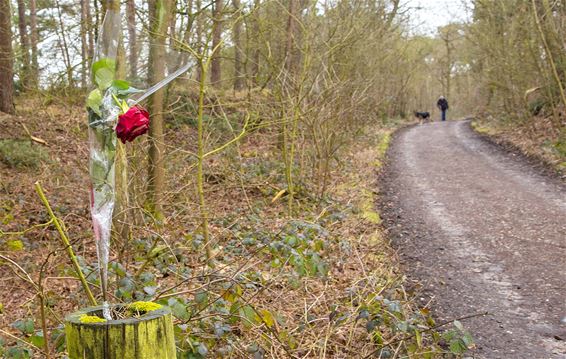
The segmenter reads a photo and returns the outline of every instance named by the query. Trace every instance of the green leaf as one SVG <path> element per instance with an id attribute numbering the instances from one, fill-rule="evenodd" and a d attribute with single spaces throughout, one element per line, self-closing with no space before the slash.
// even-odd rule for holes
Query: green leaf
<path id="1" fill-rule="evenodd" d="M 251 305 L 246 305 L 240 308 L 240 315 L 245 318 L 249 323 L 258 325 L 257 324 L 261 323 L 261 319 Z"/>
<path id="2" fill-rule="evenodd" d="M 179 299 L 175 298 L 170 298 L 168 302 L 168 305 L 171 310 L 173 315 L 177 318 L 181 320 L 185 321 L 190 319 L 190 315 L 185 304 L 179 301 Z"/>
<path id="3" fill-rule="evenodd" d="M 21 347 L 20 346 L 16 346 L 9 349 L 6 353 L 6 358 L 17 359 L 26 359 L 31 358 L 32 353 L 33 353 L 30 349 Z"/>
<path id="4" fill-rule="evenodd" d="M 464 328 L 461 322 L 457 320 L 456 319 L 453 323 L 454 325 L 459 331 L 464 332 Z"/>
<path id="5" fill-rule="evenodd" d="M 465 344 L 461 339 L 458 339 L 451 341 L 449 347 L 451 353 L 456 354 L 461 354 L 465 352 L 468 349 Z"/>
<path id="6" fill-rule="evenodd" d="M 112 91 L 120 98 L 124 99 L 125 98 L 130 94 L 142 92 L 143 91 L 133 87 L 129 86 L 131 85 L 126 81 L 122 80 L 114 80 L 111 87 Z"/>
<path id="7" fill-rule="evenodd" d="M 156 286 L 145 286 L 144 288 L 143 286 L 143 290 L 147 295 L 151 296 L 155 295 L 158 287 Z"/>
<path id="8" fill-rule="evenodd" d="M 261 311 L 260 309 L 261 318 L 263 321 L 269 328 L 273 327 L 274 323 L 275 323 L 275 319 L 270 311 L 266 310 L 267 309 L 262 309 Z"/>
<path id="9" fill-rule="evenodd" d="M 201 304 L 206 304 L 208 300 L 208 294 L 205 292 L 200 292 L 195 295 L 195 299 L 196 303 Z"/>
<path id="10" fill-rule="evenodd" d="M 29 338 L 29 340 L 30 342 L 37 347 L 42 348 L 44 347 L 45 340 L 43 335 L 42 331 L 39 331 Z"/>
<path id="11" fill-rule="evenodd" d="M 20 331 L 24 334 L 33 334 L 34 332 L 34 323 L 32 319 L 23 319 L 17 321 L 12 324 L 12 326 Z"/>
<path id="12" fill-rule="evenodd" d="M 93 82 L 97 85 L 100 90 L 105 90 L 110 87 L 115 77 L 116 63 L 115 59 L 106 58 L 102 58 L 93 64 L 92 69 L 93 78 Z"/>
<path id="13" fill-rule="evenodd" d="M 120 80 L 118 79 L 113 81 L 112 82 L 112 88 L 116 90 L 116 91 L 123 90 L 128 90 L 130 86 L 128 82 L 124 80 Z"/>
<path id="14" fill-rule="evenodd" d="M 117 276 L 121 277 L 125 277 L 127 273 L 125 268 L 119 263 L 115 262 L 111 262 L 110 264 L 110 268 Z"/>
<path id="15" fill-rule="evenodd" d="M 465 333 L 462 337 L 462 339 L 464 343 L 467 347 L 468 348 L 473 348 L 471 347 L 475 344 L 474 343 L 472 336 L 468 333 Z"/>
<path id="16" fill-rule="evenodd" d="M 96 89 L 92 91 L 88 94 L 87 101 L 87 107 L 89 108 L 95 113 L 99 116 L 101 116 L 100 105 L 101 107 L 102 101 L 102 97 L 100 89 Z"/>

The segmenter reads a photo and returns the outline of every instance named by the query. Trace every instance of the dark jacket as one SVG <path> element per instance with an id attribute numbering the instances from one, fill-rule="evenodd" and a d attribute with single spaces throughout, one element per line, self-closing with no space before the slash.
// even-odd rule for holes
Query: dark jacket
<path id="1" fill-rule="evenodd" d="M 444 98 L 440 98 L 437 102 L 437 106 L 441 111 L 445 111 L 449 108 L 447 100 Z"/>

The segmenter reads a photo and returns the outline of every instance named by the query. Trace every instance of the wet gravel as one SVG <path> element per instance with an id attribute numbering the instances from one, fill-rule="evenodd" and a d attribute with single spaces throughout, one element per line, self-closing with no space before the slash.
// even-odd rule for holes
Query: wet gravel
<path id="1" fill-rule="evenodd" d="M 566 185 L 560 179 L 546 176 L 522 157 L 505 151 L 483 139 L 472 131 L 467 121 L 437 122 L 408 128 L 398 132 L 388 153 L 389 161 L 382 179 L 380 205 L 386 227 L 393 242 L 399 249 L 410 280 L 414 282 L 423 305 L 432 300 L 435 316 L 442 320 L 488 311 L 489 315 L 466 320 L 464 324 L 474 336 L 477 347 L 469 356 L 476 358 L 523 358 L 527 359 L 566 358 Z"/>

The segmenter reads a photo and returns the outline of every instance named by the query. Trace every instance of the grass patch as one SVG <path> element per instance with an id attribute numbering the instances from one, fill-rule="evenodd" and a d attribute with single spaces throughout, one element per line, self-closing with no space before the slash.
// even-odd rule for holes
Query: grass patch
<path id="1" fill-rule="evenodd" d="M 22 139 L 5 139 L 0 141 L 0 161 L 13 168 L 38 168 L 43 163 L 49 160 L 46 150 L 39 146 L 32 143 L 31 141 Z"/>
<path id="2" fill-rule="evenodd" d="M 477 121 L 472 121 L 471 124 L 472 129 L 478 133 L 480 134 L 489 135 L 494 135 L 495 133 L 492 129 L 486 126 L 484 126 L 480 125 Z"/>

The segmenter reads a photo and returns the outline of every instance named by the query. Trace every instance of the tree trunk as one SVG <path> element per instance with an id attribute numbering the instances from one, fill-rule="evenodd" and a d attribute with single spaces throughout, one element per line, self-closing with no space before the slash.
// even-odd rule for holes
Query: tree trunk
<path id="1" fill-rule="evenodd" d="M 176 353 L 174 331 L 170 309 L 162 308 L 150 311 L 137 318 L 130 318 L 108 321 L 100 323 L 85 323 L 80 319 L 86 315 L 91 316 L 101 316 L 102 306 L 81 310 L 70 315 L 65 322 L 65 329 L 68 355 L 73 359 L 85 358 L 94 359 L 116 358 L 131 359 L 155 358 L 164 359 L 176 359 Z M 114 305 L 118 307 L 123 305 Z"/>
<path id="2" fill-rule="evenodd" d="M 177 40 L 176 18 L 176 14 L 174 10 L 178 9 L 177 8 L 177 0 L 170 0 L 171 2 L 170 6 L 173 10 L 169 18 L 168 31 L 168 36 L 169 40 L 166 52 L 166 69 L 170 71 L 167 72 L 169 73 L 178 69 L 175 67 L 179 60 L 179 48 L 176 41 Z"/>
<path id="3" fill-rule="evenodd" d="M 11 25 L 11 15 L 10 0 L 0 0 L 0 112 L 10 113 L 14 113 L 13 94 L 13 56 L 11 38 L 12 38 Z"/>
<path id="4" fill-rule="evenodd" d="M 211 70 L 210 68 L 211 76 L 211 84 L 215 87 L 219 87 L 221 83 L 221 60 L 220 56 L 221 48 L 222 22 L 223 0 L 214 0 L 213 18 L 212 41 L 212 49 Z"/>
<path id="5" fill-rule="evenodd" d="M 259 15 L 260 0 L 254 0 L 254 7 L 253 32 L 253 36 L 258 40 L 255 44 L 253 49 L 253 56 L 252 69 L 251 71 L 254 84 L 257 85 L 258 83 L 259 72 L 260 66 L 259 67 L 260 61 L 260 45 L 259 41 L 260 25 L 260 13 Z"/>
<path id="6" fill-rule="evenodd" d="M 134 0 L 127 0 L 126 4 L 127 10 L 127 23 L 129 43 L 129 54 L 130 76 L 133 80 L 137 78 L 137 64 L 138 60 L 137 55 L 137 37 L 135 25 L 135 11 L 136 9 Z"/>
<path id="7" fill-rule="evenodd" d="M 37 45 L 39 41 L 39 36 L 37 26 L 37 17 L 36 0 L 29 0 L 30 12 L 30 29 L 31 51 L 31 57 L 30 80 L 30 85 L 37 88 L 39 84 L 39 73 L 38 56 L 38 52 Z"/>
<path id="8" fill-rule="evenodd" d="M 243 70 L 243 66 L 242 62 L 243 52 L 241 37 L 242 25 L 242 21 L 241 19 L 242 13 L 240 10 L 241 5 L 240 0 L 233 0 L 233 4 L 236 12 L 237 19 L 234 25 L 233 31 L 234 51 L 235 51 L 234 58 L 234 72 L 235 70 L 234 89 L 235 91 L 239 91 L 243 89 L 244 85 L 245 74 Z"/>
<path id="9" fill-rule="evenodd" d="M 199 13 L 202 9 L 202 0 L 196 0 L 196 37 L 196 43 L 197 53 L 202 54 L 202 42 L 203 22 L 203 16 Z M 196 81 L 200 83 L 200 77 L 202 72 L 200 67 L 200 63 L 198 63 L 196 71 Z"/>
<path id="10" fill-rule="evenodd" d="M 22 57 L 22 65 L 20 73 L 20 78 L 23 88 L 25 89 L 29 88 L 30 84 L 29 79 L 30 81 L 30 62 L 29 45 L 29 41 L 27 33 L 27 24 L 25 12 L 25 4 L 23 0 L 17 0 L 18 14 L 18 23 L 20 42 Z"/>
<path id="11" fill-rule="evenodd" d="M 93 19 L 91 11 L 91 7 L 90 0 L 88 0 L 88 6 L 86 7 L 87 13 L 87 18 L 88 40 L 88 51 L 87 51 L 89 62 L 89 69 L 91 68 L 94 55 L 94 40 L 98 35 L 98 22 L 96 22 L 96 26 L 93 26 Z M 95 13 L 95 20 L 98 20 L 98 12 L 97 1 L 94 1 Z"/>
<path id="12" fill-rule="evenodd" d="M 80 0 L 81 10 L 81 21 L 80 26 L 81 48 L 81 58 L 82 62 L 81 71 L 81 86 L 83 89 L 87 87 L 87 81 L 89 70 L 88 52 L 87 31 L 87 11 L 86 9 L 89 5 L 88 0 Z"/>
<path id="13" fill-rule="evenodd" d="M 165 182 L 164 153 L 165 149 L 164 142 L 163 114 L 165 89 L 163 88 L 153 94 L 150 101 L 150 111 L 152 114 L 152 119 L 149 133 L 151 142 L 149 152 L 149 161 L 148 196 L 147 203 L 150 210 L 158 221 L 163 220 L 162 203 L 162 196 Z M 165 58 L 164 60 L 167 29 L 170 11 L 169 0 L 151 0 L 149 5 L 150 29 L 149 76 L 149 80 L 150 84 L 154 84 L 163 79 L 165 72 Z"/>
<path id="14" fill-rule="evenodd" d="M 289 74 L 293 74 L 295 69 L 295 40 L 296 16 L 297 0 L 289 0 L 288 9 L 288 17 L 286 33 L 285 61 L 285 68 Z"/>

